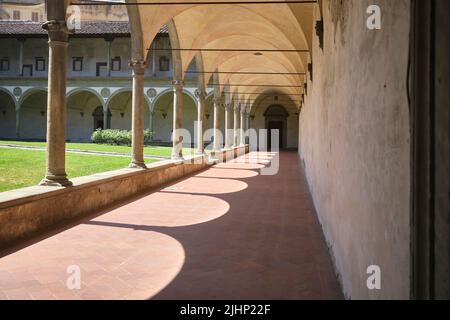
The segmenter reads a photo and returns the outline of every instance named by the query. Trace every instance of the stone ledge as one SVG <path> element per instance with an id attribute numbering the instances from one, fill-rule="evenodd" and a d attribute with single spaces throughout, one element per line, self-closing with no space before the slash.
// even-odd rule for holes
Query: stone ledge
<path id="1" fill-rule="evenodd" d="M 207 155 L 197 155 L 178 162 L 170 160 L 150 164 L 147 169 L 132 169 L 128 168 L 71 179 L 73 187 L 54 187 L 36 186 L 0 193 L 0 250 L 27 239 L 43 231 L 100 210 L 163 185 L 209 167 Z M 247 148 L 240 147 L 228 152 L 233 152 L 233 158 L 246 152 Z M 226 151 L 219 156 L 222 161 L 225 157 Z"/>

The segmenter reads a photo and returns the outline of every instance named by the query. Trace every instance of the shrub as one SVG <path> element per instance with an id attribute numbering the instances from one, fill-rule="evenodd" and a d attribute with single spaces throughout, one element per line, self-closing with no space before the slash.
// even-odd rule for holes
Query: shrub
<path id="1" fill-rule="evenodd" d="M 144 143 L 150 143 L 152 140 L 153 134 L 150 130 L 146 129 L 145 131 L 144 129 Z"/>
<path id="2" fill-rule="evenodd" d="M 93 132 L 91 139 L 93 143 L 99 144 L 118 145 L 124 145 L 131 146 L 132 136 L 131 131 L 115 129 L 98 129 Z M 150 142 L 152 137 L 152 132 L 148 130 L 144 130 L 144 143 Z"/>

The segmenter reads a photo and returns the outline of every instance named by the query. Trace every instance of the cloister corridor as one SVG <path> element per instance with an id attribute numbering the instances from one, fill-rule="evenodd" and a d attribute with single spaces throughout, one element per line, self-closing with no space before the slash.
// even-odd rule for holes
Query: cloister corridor
<path id="1" fill-rule="evenodd" d="M 276 154 L 252 152 L 226 163 L 222 163 L 127 202 L 97 213 L 66 228 L 40 237 L 0 259 L 0 299 L 340 299 L 342 294 L 335 276 L 327 247 L 315 213 L 306 182 L 301 169 L 297 152 L 281 152 L 279 159 L 280 170 L 276 175 L 260 175 L 261 170 Z M 81 290 L 67 290 L 67 266 L 79 266 L 81 270 Z"/>

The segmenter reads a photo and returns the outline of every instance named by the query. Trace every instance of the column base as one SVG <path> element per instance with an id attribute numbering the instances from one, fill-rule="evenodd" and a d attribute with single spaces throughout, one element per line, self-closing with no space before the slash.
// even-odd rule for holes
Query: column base
<path id="1" fill-rule="evenodd" d="M 47 177 L 42 180 L 39 184 L 39 186 L 62 187 L 69 187 L 73 186 L 73 183 L 64 176 L 60 177 L 55 177 L 57 176 L 53 177 Z"/>
<path id="2" fill-rule="evenodd" d="M 183 162 L 185 160 L 184 157 L 181 157 L 176 155 L 172 155 L 171 158 L 171 160 L 178 162 Z"/>
<path id="3" fill-rule="evenodd" d="M 214 163 L 218 163 L 219 161 L 218 154 L 219 154 L 223 151 L 217 150 L 212 150 L 210 154 L 209 155 L 209 162 Z"/>
<path id="4" fill-rule="evenodd" d="M 138 163 L 132 162 L 129 166 L 129 168 L 134 169 L 147 169 L 147 167 L 145 163 Z"/>
<path id="5" fill-rule="evenodd" d="M 196 156 L 199 156 L 207 154 L 203 151 L 197 150 L 195 153 Z"/>

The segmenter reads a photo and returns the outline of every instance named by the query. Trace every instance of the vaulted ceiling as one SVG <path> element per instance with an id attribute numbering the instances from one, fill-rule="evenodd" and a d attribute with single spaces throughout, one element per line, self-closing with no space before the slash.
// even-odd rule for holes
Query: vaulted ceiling
<path id="1" fill-rule="evenodd" d="M 287 94 L 296 94 L 303 93 L 302 87 L 306 79 L 307 65 L 310 60 L 310 49 L 312 43 L 315 3 L 291 4 L 281 0 L 275 4 L 232 4 L 235 0 L 228 0 L 231 4 L 169 5 L 128 5 L 133 43 L 133 54 L 135 59 L 148 59 L 152 42 L 163 24 L 168 25 L 172 48 L 184 50 L 173 51 L 174 77 L 181 80 L 193 59 L 197 59 L 197 70 L 205 72 L 219 71 L 218 80 L 222 92 L 224 84 L 229 84 L 229 90 L 237 94 L 239 99 L 247 99 L 254 98 L 253 92 L 275 91 Z M 187 2 L 184 0 L 129 0 L 128 3 L 170 2 Z M 211 73 L 204 73 L 200 82 L 206 84 L 211 82 Z M 271 85 L 276 84 L 276 88 L 252 86 L 255 85 Z M 203 0 L 200 2 L 218 2 L 215 0 Z M 224 49 L 224 51 L 215 51 L 215 49 Z M 266 74 L 256 74 L 262 71 Z M 245 51 L 250 49 L 256 51 Z M 266 2 L 271 0 L 261 0 Z"/>

